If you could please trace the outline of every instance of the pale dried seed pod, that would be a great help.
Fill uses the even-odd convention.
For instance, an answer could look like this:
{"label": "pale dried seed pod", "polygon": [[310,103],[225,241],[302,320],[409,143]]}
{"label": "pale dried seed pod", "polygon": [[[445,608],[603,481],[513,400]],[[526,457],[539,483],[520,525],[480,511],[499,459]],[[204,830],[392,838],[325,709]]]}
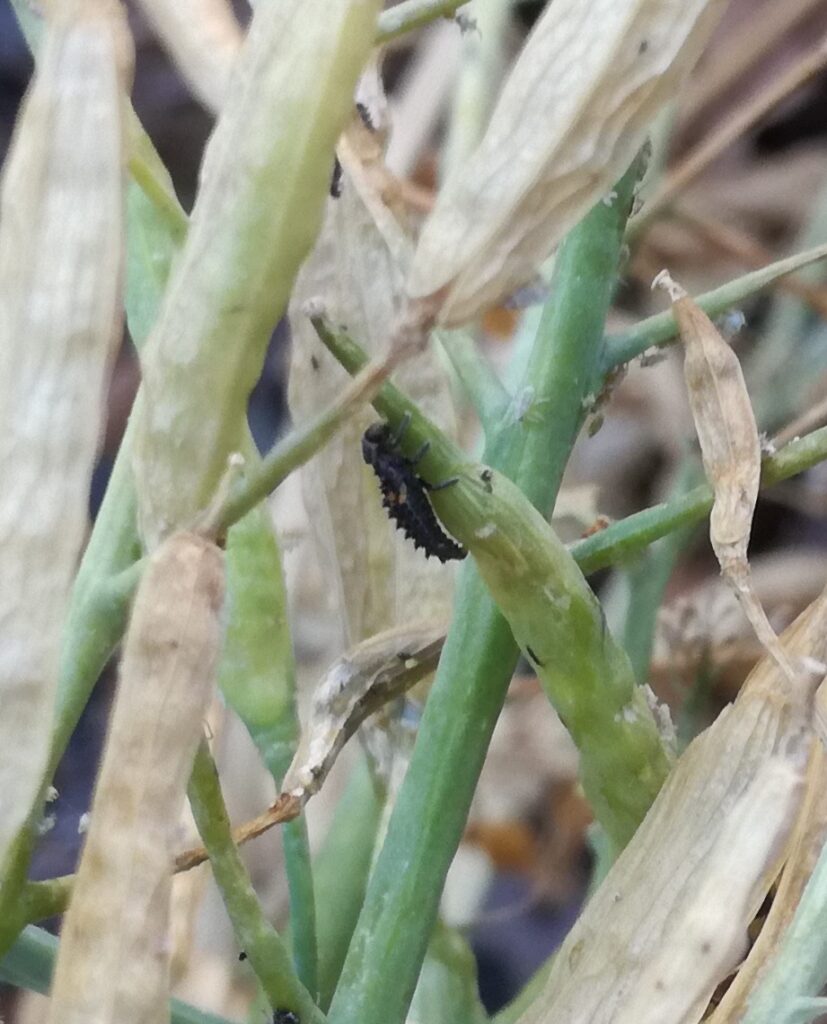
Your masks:
{"label": "pale dried seed pod", "polygon": [[221,613],[224,591],[224,555],[212,542],[192,533],[177,533],[164,542],[152,557],[139,587],[125,645],[118,689],[90,818],[90,824],[71,903],[65,919],[52,989],[50,1020],[56,1024],[156,1024],[169,1020],[169,947],[168,934],[173,844],[195,751],[203,730],[203,721],[214,686],[221,643]]}
{"label": "pale dried seed pod", "polygon": [[714,502],[710,517],[710,540],[725,579],[733,588],[760,642],[772,654],[792,683],[795,672],[783,650],[752,585],[747,554],[753,516],[760,486],[761,452],[759,433],[743,374],[738,358],[707,315],[665,270],[652,283],[668,292],[685,351],[684,372],[690,406],[700,445],[705,473],[714,493]]}
{"label": "pale dried seed pod", "polygon": [[746,960],[741,966],[713,1014],[708,1018],[709,1024],[733,1024],[743,1018],[755,988],[759,986],[774,963],[783,944],[783,938],[796,912],[819,855],[827,840],[827,756],[822,745],[817,743],[813,747],[807,775],[807,791],[790,845],[790,856],[785,866],[768,915]]}
{"label": "pale dried seed pod", "polygon": [[480,146],[447,182],[421,235],[408,282],[408,295],[445,326],[467,322],[530,279],[560,239],[614,183],[629,165],[657,111],[674,94],[699,55],[724,8],[724,0],[555,0],[542,15],[506,82]]}
{"label": "pale dried seed pod", "polygon": [[202,164],[200,187],[183,247],[178,255],[155,324],[142,352],[143,403],[136,427],[133,460],[139,498],[139,522],[146,547],[152,550],[164,536],[191,523],[209,504],[231,452],[243,449],[248,397],[259,375],[271,333],[285,309],[297,272],[315,240],[330,179],[335,142],[352,104],[352,92],[372,43],[380,0],[282,0],[257,5]]}
{"label": "pale dried seed pod", "polygon": [[243,41],[243,35],[228,0],[140,0],[143,10],[195,96],[214,114],[221,109],[233,64]]}
{"label": "pale dried seed pod", "polygon": [[445,635],[445,622],[437,625],[417,624],[397,627],[379,634],[357,645],[330,667],[314,692],[311,711],[302,733],[301,742],[283,781],[282,791],[305,802],[321,787],[342,748],[360,725],[372,714],[407,691],[418,681],[434,673]]}
{"label": "pale dried seed pod", "polygon": [[120,339],[125,149],[124,105],[131,69],[131,44],[121,6],[113,0],[66,0],[50,9],[33,80],[22,107],[4,168],[0,206],[0,496],[0,709],[0,862],[36,798],[46,765],[61,635],[69,591],[86,529],[90,479],[101,432],[105,393],[112,358]]}
{"label": "pale dried seed pod", "polygon": [[753,515],[760,484],[761,454],[758,430],[742,370],[738,358],[707,315],[665,271],[656,277],[653,286],[661,287],[669,292],[675,317],[685,351],[684,370],[689,402],[700,444],[705,472],[715,494],[715,502],[710,517],[710,540],[724,572],[745,565]]}

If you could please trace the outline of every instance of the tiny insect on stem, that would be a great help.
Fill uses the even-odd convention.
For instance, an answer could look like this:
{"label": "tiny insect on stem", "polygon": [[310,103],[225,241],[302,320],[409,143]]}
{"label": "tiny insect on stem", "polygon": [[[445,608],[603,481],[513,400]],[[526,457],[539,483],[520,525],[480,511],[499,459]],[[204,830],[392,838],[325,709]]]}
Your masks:
{"label": "tiny insect on stem", "polygon": [[362,451],[365,462],[372,466],[378,478],[383,497],[383,505],[405,535],[414,541],[414,545],[442,561],[463,559],[468,553],[441,529],[428,497],[428,491],[435,491],[456,482],[456,478],[433,485],[422,479],[415,471],[416,464],[424,457],[430,446],[428,442],[424,443],[412,458],[407,458],[398,449],[398,445],[410,422],[410,417],[405,415],[394,432],[387,423],[376,423],[367,429],[362,440]]}

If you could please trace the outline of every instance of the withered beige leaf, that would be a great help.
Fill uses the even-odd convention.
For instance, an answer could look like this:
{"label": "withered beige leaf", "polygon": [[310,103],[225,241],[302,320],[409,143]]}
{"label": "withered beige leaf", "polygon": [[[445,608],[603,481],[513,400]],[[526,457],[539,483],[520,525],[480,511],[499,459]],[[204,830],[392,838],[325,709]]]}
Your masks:
{"label": "withered beige leaf", "polygon": [[822,745],[817,743],[813,747],[807,774],[807,789],[791,844],[790,856],[785,866],[767,918],[745,962],[741,967],[709,1020],[710,1024],[735,1024],[746,1012],[751,993],[773,963],[779,949],[782,936],[792,920],[810,875],[827,838],[827,756]]}
{"label": "withered beige leaf", "polygon": [[359,644],[331,666],[315,691],[310,716],[303,729],[300,743],[282,786],[283,792],[304,802],[321,787],[341,749],[367,717],[410,688],[418,681],[434,672],[444,640],[445,622],[436,625],[414,624],[385,631]]}
{"label": "withered beige leaf", "polygon": [[[444,638],[445,626],[422,623],[387,630],[357,645],[330,667],[316,690],[308,722],[303,729],[299,746],[283,781],[281,793],[266,811],[233,830],[233,838],[237,846],[259,836],[274,826],[297,817],[306,803],[321,787],[343,746],[368,717],[435,671]],[[187,871],[205,861],[208,855],[205,847],[195,847],[179,853],[175,859],[176,871]],[[379,766],[387,778],[395,766],[397,750],[389,750]]]}
{"label": "withered beige leaf", "polygon": [[243,40],[243,35],[228,0],[141,0],[141,5],[163,44],[167,49],[181,74],[199,100],[215,114],[221,109],[232,67]]}
{"label": "withered beige leaf", "polygon": [[124,184],[124,98],[131,67],[131,44],[120,5],[113,0],[67,0],[50,8],[34,78],[23,104],[4,168],[0,216],[0,539],[0,708],[0,862],[36,798],[47,759],[61,633],[69,590],[86,530],[89,484],[100,435],[110,363],[120,338]]}
{"label": "withered beige leaf", "polygon": [[408,280],[408,295],[445,325],[463,324],[530,279],[560,239],[614,183],[629,165],[657,111],[674,94],[699,55],[724,8],[726,0],[555,0],[540,18],[504,86],[478,150],[448,180],[422,233]]}
{"label": "withered beige leaf", "polygon": [[69,910],[66,915],[52,989],[50,1020],[56,1024],[157,1024],[169,1020],[169,911],[174,843],[188,778],[214,684],[221,641],[221,613],[224,591],[224,555],[214,544],[194,534],[178,533],[166,540],[152,557],[139,587],[125,645],[117,694],[90,817],[90,825]]}
{"label": "withered beige leaf", "polygon": [[[754,670],[735,703],[724,710],[713,725],[693,741],[677,763],[640,828],[611,869],[560,949],[544,990],[520,1019],[520,1024],[554,1024],[587,1020],[594,1024],[697,1024],[717,986],[737,965],[747,951],[747,928],[784,862],[792,830],[803,802],[805,773],[812,746],[812,683],[805,677],[793,684],[768,656]],[[823,658],[827,644],[827,596],[825,592],[793,624],[782,637],[788,656]]]}
{"label": "withered beige leaf", "polygon": [[652,283],[670,293],[674,314],[685,350],[684,373],[690,406],[700,445],[705,473],[714,493],[714,502],[710,517],[710,540],[725,579],[733,588],[759,640],[791,677],[795,671],[782,648],[752,585],[747,552],[760,483],[761,465],[760,439],[754,414],[741,367],[736,355],[707,315],[670,276],[663,270]]}

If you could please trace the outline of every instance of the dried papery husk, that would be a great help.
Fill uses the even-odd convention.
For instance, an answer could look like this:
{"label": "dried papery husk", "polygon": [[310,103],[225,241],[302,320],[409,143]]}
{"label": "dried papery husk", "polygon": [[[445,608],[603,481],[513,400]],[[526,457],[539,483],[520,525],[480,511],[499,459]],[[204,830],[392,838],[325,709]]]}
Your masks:
{"label": "dried papery husk", "polygon": [[761,451],[758,429],[741,367],[736,355],[707,315],[664,270],[655,278],[653,285],[668,291],[685,352],[684,373],[689,401],[700,445],[705,473],[714,493],[714,502],[710,517],[710,540],[725,579],[734,590],[760,642],[790,677],[796,672],[785,654],[752,585],[747,553],[753,517],[760,485]]}
{"label": "dried papery husk", "polygon": [[3,172],[0,224],[0,553],[0,635],[0,864],[39,791],[48,751],[61,635],[69,593],[87,526],[90,479],[102,429],[109,371],[120,337],[124,202],[124,95],[131,72],[131,43],[120,4],[106,0],[67,0],[50,8],[34,78],[23,104]]}
{"label": "dried papery husk", "polygon": [[[560,949],[542,995],[520,1019],[520,1024],[589,1020],[593,1024],[693,1024],[700,1020],[717,985],[735,968],[747,951],[747,929],[782,867],[804,798],[807,764],[812,748],[812,684],[792,685],[771,657],[765,657],[752,673],[737,700],[685,750],[642,824],[611,870]],[[823,658],[827,644],[827,597],[823,593],[786,631],[781,639],[788,656]]]}
{"label": "dried papery husk", "polygon": [[[309,799],[320,789],[343,746],[366,719],[435,671],[445,636],[445,625],[431,625],[423,623],[387,630],[357,645],[330,667],[316,690],[311,711],[294,758],[283,780],[282,791],[268,810],[233,831],[233,840],[240,845],[262,834],[277,824],[292,820],[298,816]],[[206,860],[207,849],[199,847],[182,851],[176,858],[176,871],[187,871]],[[392,750],[387,760],[388,771],[397,769]]]}
{"label": "dried papery husk", "polygon": [[445,635],[445,623],[433,626],[415,624],[386,631],[361,643],[332,665],[315,691],[311,711],[295,756],[283,782],[282,791],[304,802],[320,788],[340,751],[359,726],[371,715],[412,687],[417,681],[434,673]]}
{"label": "dried papery husk", "polygon": [[371,47],[380,0],[281,0],[256,7],[202,164],[201,183],[184,244],[175,264],[156,322],[142,353],[144,404],[137,424],[133,456],[142,536],[149,550],[174,529],[189,525],[207,507],[232,452],[243,450],[247,432],[247,402],[261,369],[273,328],[284,312],[299,268],[311,249],[322,218],[337,137],[352,105],[352,92]]}
{"label": "dried papery husk", "polygon": [[221,613],[224,591],[224,555],[214,544],[192,533],[177,533],[164,542],[151,558],[139,588],[125,644],[118,689],[72,901],[65,919],[52,990],[50,1020],[58,1024],[158,1024],[169,1019],[169,914],[173,847],[186,787],[214,684],[221,643]]}
{"label": "dried papery husk", "polygon": [[555,0],[540,18],[504,86],[486,132],[477,150],[447,182],[422,233],[408,280],[408,295],[444,325],[458,325],[470,320],[527,281],[565,233],[606,193],[629,165],[657,111],[677,91],[685,75],[697,59],[724,8],[724,0],[599,0]]}
{"label": "dried papery husk", "polygon": [[807,789],[790,847],[790,854],[773,898],[771,908],[754,945],[714,1012],[708,1019],[711,1024],[733,1024],[744,1016],[753,990],[773,964],[785,931],[793,918],[803,892],[827,837],[827,756],[821,744],[816,743],[813,748],[807,774]]}
{"label": "dried papery husk", "polygon": [[243,35],[228,0],[141,0],[141,6],[163,44],[169,52],[176,66],[196,97],[214,114],[220,111],[226,93],[233,64],[243,42]]}
{"label": "dried papery husk", "polygon": [[[382,160],[382,121],[375,98],[370,105],[371,122],[380,130],[372,133],[357,115],[339,141],[338,154],[343,168],[340,197],[328,199],[325,222],[315,249],[298,278],[289,312],[293,342],[289,388],[290,408],[295,420],[305,419],[335,398],[347,384],[348,376],[322,345],[305,312],[307,300],[319,299],[331,321],[346,324],[374,356],[387,350],[390,332],[400,310],[405,276],[412,252],[411,243],[399,221],[400,209],[392,189],[388,191]],[[333,566],[338,603],[347,644],[353,643],[407,620],[413,607],[418,618],[429,620],[449,618],[454,578],[453,567],[427,559],[391,525],[383,509],[375,476],[361,456],[361,435],[377,415],[368,409],[351,421],[302,471],[303,494],[324,565]],[[401,364],[394,378],[446,434],[457,434],[448,377],[432,349],[427,349]]]}

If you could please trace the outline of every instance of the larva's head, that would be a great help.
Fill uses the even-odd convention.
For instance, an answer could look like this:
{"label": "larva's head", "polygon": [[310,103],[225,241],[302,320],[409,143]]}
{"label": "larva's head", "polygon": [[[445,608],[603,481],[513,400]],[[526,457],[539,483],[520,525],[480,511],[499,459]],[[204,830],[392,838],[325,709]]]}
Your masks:
{"label": "larva's head", "polygon": [[389,425],[384,422],[377,422],[368,427],[362,438],[362,452],[364,460],[368,465],[375,466],[380,455],[389,451],[391,446],[391,431]]}

